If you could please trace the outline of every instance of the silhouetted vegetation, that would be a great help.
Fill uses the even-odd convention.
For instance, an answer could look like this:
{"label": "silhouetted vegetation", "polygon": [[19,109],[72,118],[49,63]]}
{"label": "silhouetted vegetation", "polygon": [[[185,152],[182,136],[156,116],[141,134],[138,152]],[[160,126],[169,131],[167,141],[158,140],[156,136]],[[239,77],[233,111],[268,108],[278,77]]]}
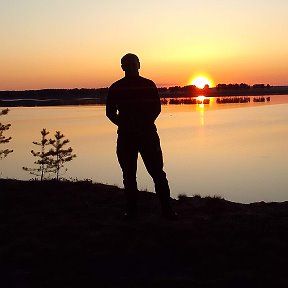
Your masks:
{"label": "silhouetted vegetation", "polygon": [[270,101],[270,97],[266,97],[266,98],[263,96],[259,97],[255,97],[253,98],[253,102],[263,102],[267,101],[268,103]]}
{"label": "silhouetted vegetation", "polygon": [[73,150],[71,147],[65,149],[64,146],[70,142],[68,139],[64,139],[65,137],[60,131],[56,131],[54,135],[55,139],[51,140],[51,144],[53,147],[50,151],[50,153],[53,157],[51,163],[51,168],[54,169],[56,176],[56,180],[60,179],[59,178],[61,168],[63,168],[65,163],[68,162],[72,161],[76,156],[76,154],[72,154]]}
{"label": "silhouetted vegetation", "polygon": [[158,88],[158,91],[160,95],[160,97],[166,98],[183,97],[196,97],[200,95],[206,95],[206,97],[209,93],[209,89],[210,89],[208,85],[205,85],[205,87],[203,89],[199,88],[194,85],[187,85],[183,87],[179,86],[174,86],[167,88]]}
{"label": "silhouetted vegetation", "polygon": [[218,104],[235,103],[246,103],[250,102],[250,97],[241,97],[238,96],[234,97],[221,97],[216,99],[216,101]]}
{"label": "silhouetted vegetation", "polygon": [[217,84],[216,87],[218,90],[223,89],[223,90],[228,89],[226,90],[237,89],[248,89],[252,88],[248,84],[244,83],[239,84],[235,83],[236,84]]}
{"label": "silhouetted vegetation", "polygon": [[[198,88],[194,85],[188,85],[183,87],[179,86],[175,86],[166,88],[160,88],[158,89],[161,99],[172,98],[187,98],[201,96],[213,97],[226,96],[243,96],[272,95],[284,95],[288,94],[288,87],[284,86],[276,86],[274,87],[269,84],[259,84],[249,85],[245,83],[236,83],[232,84],[217,84],[216,87],[210,87],[207,85],[202,89]],[[168,103],[162,100],[163,105]],[[181,104],[180,102],[175,104]],[[191,104],[190,102],[186,104]]]}
{"label": "silhouetted vegetation", "polygon": [[[17,106],[49,106],[72,105],[103,104],[105,104],[108,92],[108,88],[89,89],[83,88],[80,89],[77,88],[73,89],[47,89],[37,90],[15,91],[0,91],[0,106],[10,107]],[[274,95],[283,95],[288,94],[288,87],[284,86],[277,86],[273,87],[268,84],[255,84],[251,86],[245,83],[236,84],[217,84],[216,87],[209,87],[207,84],[203,89],[198,88],[194,85],[163,87],[159,87],[158,91],[161,98],[183,98],[196,97],[201,95],[209,97],[222,96],[231,96]]]}
{"label": "silhouetted vegetation", "polygon": [[[224,97],[219,97],[216,99],[216,103],[219,104],[236,103],[250,103],[251,100],[250,97],[244,96],[246,97],[238,96],[228,96]],[[270,102],[271,98],[272,97],[267,97],[265,98],[264,96],[260,96],[258,97],[253,97],[253,102],[266,102],[264,101]]]}
{"label": "silhouetted vegetation", "polygon": [[52,144],[52,140],[51,139],[47,139],[46,137],[50,132],[44,128],[41,132],[42,138],[40,142],[32,141],[33,144],[41,147],[41,151],[37,152],[33,150],[31,150],[32,155],[36,157],[37,157],[41,158],[34,162],[38,167],[39,168],[33,168],[23,167],[23,171],[24,170],[31,173],[30,174],[37,176],[39,176],[42,182],[45,178],[45,174],[48,173],[53,172],[52,167],[52,162],[51,151],[47,151],[46,147],[51,145]]}
{"label": "silhouetted vegetation", "polygon": [[[64,139],[65,137],[60,131],[56,131],[54,135],[54,139],[47,139],[46,137],[50,132],[44,128],[41,132],[42,137],[41,142],[31,142],[34,144],[41,147],[41,151],[37,152],[38,151],[31,150],[32,155],[41,158],[33,163],[39,166],[37,168],[33,168],[23,167],[24,170],[35,176],[39,176],[41,181],[45,179],[44,175],[48,173],[49,177],[49,173],[55,173],[55,179],[59,181],[60,172],[61,168],[63,168],[65,163],[73,160],[76,156],[76,154],[72,154],[73,150],[71,147],[67,148],[64,147],[70,142],[68,139]],[[47,152],[46,148],[50,146],[51,147]],[[67,170],[65,168],[65,173]]]}
{"label": "silhouetted vegetation", "polygon": [[245,96],[278,95],[287,95],[288,93],[288,87],[286,86],[272,86],[269,84],[259,84],[249,85],[245,83],[239,83],[241,84],[236,83],[232,84],[231,83],[229,84],[217,84],[215,88],[213,88],[210,92],[210,96]]}
{"label": "silhouetted vegetation", "polygon": [[47,106],[70,105],[95,104],[105,104],[108,91],[108,88],[90,89],[75,89],[47,89],[37,90],[15,91],[0,91],[0,106],[4,105],[8,107],[15,106]]}
{"label": "silhouetted vegetation", "polygon": [[[7,137],[4,135],[3,134],[4,132],[10,129],[11,125],[12,124],[2,124],[0,121],[0,144],[5,144],[9,143],[12,138],[11,137]],[[8,156],[8,154],[12,153],[14,151],[9,149],[3,149],[5,150],[0,150],[0,160]],[[9,109],[2,109],[4,110],[0,111],[0,116],[5,115],[7,115],[9,111]]]}
{"label": "silhouetted vegetation", "polygon": [[170,104],[178,105],[181,104],[208,104],[210,103],[210,99],[208,98],[201,99],[193,98],[172,98],[168,101],[164,98],[165,99],[161,99],[161,103],[164,104],[164,105],[169,103]]}
{"label": "silhouetted vegetation", "polygon": [[238,83],[233,84],[229,83],[231,84],[217,84],[216,87],[219,91],[220,89],[224,90],[243,89],[249,89],[253,88],[256,89],[261,88],[259,89],[269,88],[267,89],[271,88],[270,84],[264,85],[266,84],[255,84],[251,86],[245,83],[238,84]]}
{"label": "silhouetted vegetation", "polygon": [[[125,207],[124,190],[116,187],[88,182],[48,181],[18,181],[0,179],[0,215],[3,222],[0,226],[1,237],[0,246],[0,287],[95,287],[118,288],[135,287],[140,288],[155,287],[160,288],[209,287],[246,287],[288,287],[287,265],[288,261],[288,202],[239,204],[215,197],[180,197],[178,201],[173,199],[173,205],[180,216],[178,221],[170,222],[163,219],[159,209],[157,196],[153,193],[139,192],[139,218],[133,222],[125,221],[121,216]],[[193,181],[191,188],[187,193],[193,193]]]}

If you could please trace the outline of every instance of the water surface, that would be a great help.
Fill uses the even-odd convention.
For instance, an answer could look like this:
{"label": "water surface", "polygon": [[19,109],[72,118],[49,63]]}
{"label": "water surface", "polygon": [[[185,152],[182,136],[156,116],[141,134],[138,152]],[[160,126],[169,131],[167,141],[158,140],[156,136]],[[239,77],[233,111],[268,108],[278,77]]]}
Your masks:
{"label": "water surface", "polygon": [[[165,169],[170,183],[172,196],[176,198],[178,194],[195,195],[218,195],[230,200],[245,203],[257,201],[283,201],[288,200],[287,186],[288,157],[286,152],[288,145],[288,96],[271,96],[271,103],[229,104],[217,104],[212,99],[209,105],[168,105],[162,106],[162,112],[156,122],[161,140],[164,155]],[[1,117],[1,122],[13,124],[5,135],[14,137],[7,147],[15,151],[0,163],[0,171],[3,177],[8,177],[20,179],[30,179],[34,177],[22,170],[22,166],[33,167],[35,159],[29,151],[37,148],[31,142],[40,140],[40,131],[45,128],[53,134],[58,129],[70,139],[70,144],[77,156],[72,162],[67,164],[68,172],[63,176],[67,178],[90,179],[94,181],[117,185],[122,187],[121,171],[118,164],[115,151],[116,141],[116,128],[105,116],[105,106],[65,106],[60,107],[19,107],[11,108],[10,114]],[[139,188],[154,191],[152,180],[146,171],[140,157],[138,168],[138,180]]]}

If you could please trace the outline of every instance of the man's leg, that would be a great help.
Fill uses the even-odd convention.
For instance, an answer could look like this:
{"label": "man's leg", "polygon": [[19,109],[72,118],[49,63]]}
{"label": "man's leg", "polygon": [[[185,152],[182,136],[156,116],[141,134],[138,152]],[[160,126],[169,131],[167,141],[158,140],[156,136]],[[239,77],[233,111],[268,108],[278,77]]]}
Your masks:
{"label": "man's leg", "polygon": [[163,157],[161,148],[160,141],[157,131],[151,131],[144,136],[141,140],[141,143],[139,144],[140,148],[139,150],[146,168],[149,173],[153,179],[155,186],[155,191],[161,203],[162,209],[164,215],[171,218],[175,216],[175,214],[172,209],[170,203],[170,190],[166,174],[163,170]]}
{"label": "man's leg", "polygon": [[117,154],[118,160],[122,170],[123,176],[123,182],[125,190],[126,202],[127,206],[126,211],[127,216],[132,217],[136,215],[137,211],[137,198],[138,192],[136,178],[137,166],[138,150],[137,146],[133,137],[125,135],[118,135],[117,146]]}

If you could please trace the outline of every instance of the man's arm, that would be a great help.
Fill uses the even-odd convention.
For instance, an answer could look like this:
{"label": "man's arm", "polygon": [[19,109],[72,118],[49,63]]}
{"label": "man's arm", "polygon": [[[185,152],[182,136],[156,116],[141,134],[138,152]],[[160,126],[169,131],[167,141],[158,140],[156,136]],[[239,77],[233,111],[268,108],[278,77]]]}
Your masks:
{"label": "man's arm", "polygon": [[152,95],[153,95],[151,101],[152,103],[151,108],[151,115],[153,119],[153,121],[155,121],[159,115],[161,111],[161,105],[160,98],[158,92],[158,90],[155,84],[153,82]]}
{"label": "man's arm", "polygon": [[106,115],[110,120],[113,123],[118,126],[119,122],[119,116],[117,112],[117,106],[114,99],[114,95],[113,88],[110,88],[108,92],[106,104]]}

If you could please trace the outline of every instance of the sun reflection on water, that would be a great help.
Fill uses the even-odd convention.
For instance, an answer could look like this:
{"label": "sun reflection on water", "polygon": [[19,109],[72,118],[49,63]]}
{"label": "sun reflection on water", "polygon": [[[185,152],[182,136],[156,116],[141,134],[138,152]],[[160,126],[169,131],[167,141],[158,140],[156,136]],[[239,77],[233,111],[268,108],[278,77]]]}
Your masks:
{"label": "sun reflection on water", "polygon": [[201,95],[197,97],[196,96],[197,104],[196,111],[198,111],[200,116],[200,125],[203,126],[204,126],[205,123],[204,118],[205,104],[210,104],[210,98],[208,97],[206,97],[202,95]]}

